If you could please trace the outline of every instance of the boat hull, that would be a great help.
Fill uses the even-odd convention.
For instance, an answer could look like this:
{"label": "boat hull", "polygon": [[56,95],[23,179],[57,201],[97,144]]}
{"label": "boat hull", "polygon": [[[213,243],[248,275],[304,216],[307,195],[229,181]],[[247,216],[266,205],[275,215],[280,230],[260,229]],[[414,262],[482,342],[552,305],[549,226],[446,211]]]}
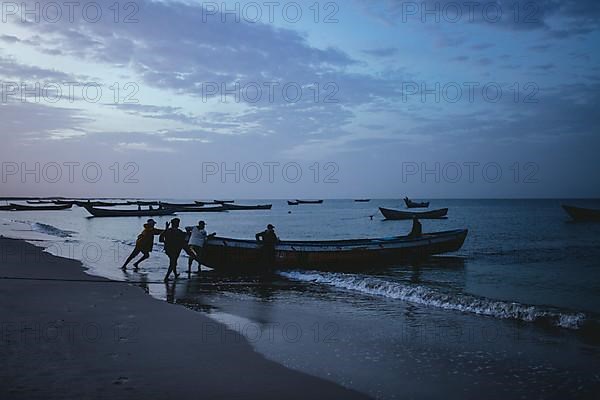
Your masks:
{"label": "boat hull", "polygon": [[[275,268],[282,269],[300,269],[345,270],[368,269],[376,267],[395,265],[408,261],[433,255],[456,251],[461,248],[467,235],[468,230],[456,230],[424,235],[418,238],[398,237],[394,238],[319,242],[281,242],[276,246],[275,263]],[[244,271],[253,272],[266,270],[261,248],[255,241],[230,239],[217,237],[208,241],[203,252],[203,263],[208,266],[217,270],[242,272]]]}
{"label": "boat hull", "polygon": [[600,222],[600,210],[594,209],[590,209],[565,205],[562,205],[563,209],[570,215],[573,220],[578,221]]}
{"label": "boat hull", "polygon": [[407,220],[412,219],[416,217],[419,219],[438,219],[445,218],[448,212],[448,208],[423,212],[410,212],[383,208],[379,207],[380,211],[384,217],[388,220]]}
{"label": "boat hull", "polygon": [[312,205],[323,204],[324,200],[296,200],[297,204],[310,204]]}
{"label": "boat hull", "polygon": [[272,204],[258,205],[238,205],[234,204],[224,203],[223,206],[226,209],[230,211],[238,211],[259,210],[268,210],[272,209]]}
{"label": "boat hull", "polygon": [[128,210],[106,209],[97,208],[90,206],[83,206],[93,217],[141,217],[164,216],[173,215],[176,211],[169,209],[140,210]]}
{"label": "boat hull", "polygon": [[12,204],[11,202],[10,206],[13,211],[57,211],[71,209],[73,204],[55,205],[26,205]]}

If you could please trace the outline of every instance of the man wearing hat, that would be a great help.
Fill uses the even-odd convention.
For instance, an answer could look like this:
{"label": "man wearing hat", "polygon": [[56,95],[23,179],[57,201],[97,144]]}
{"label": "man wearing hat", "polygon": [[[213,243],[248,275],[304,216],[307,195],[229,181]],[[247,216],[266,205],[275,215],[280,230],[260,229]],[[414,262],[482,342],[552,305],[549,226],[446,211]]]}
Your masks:
{"label": "man wearing hat", "polygon": [[275,267],[276,254],[275,247],[279,240],[274,230],[275,229],[272,224],[268,224],[266,230],[255,235],[256,240],[262,245],[262,254],[264,263],[266,267],[270,269]]}
{"label": "man wearing hat", "polygon": [[205,221],[199,221],[198,225],[190,228],[185,229],[190,233],[190,237],[188,243],[190,247],[194,252],[196,254],[196,258],[190,257],[188,263],[188,274],[191,273],[191,268],[194,260],[198,262],[198,272],[202,271],[201,270],[202,260],[202,253],[205,242],[210,238],[216,236],[216,232],[208,235],[205,229],[206,225]]}
{"label": "man wearing hat", "polygon": [[142,252],[143,256],[133,264],[136,270],[142,261],[148,259],[153,248],[154,240],[154,236],[162,234],[163,230],[155,228],[156,220],[150,219],[143,225],[144,229],[140,235],[138,235],[134,249],[123,265],[121,269],[125,270],[130,261],[134,259],[138,255]]}

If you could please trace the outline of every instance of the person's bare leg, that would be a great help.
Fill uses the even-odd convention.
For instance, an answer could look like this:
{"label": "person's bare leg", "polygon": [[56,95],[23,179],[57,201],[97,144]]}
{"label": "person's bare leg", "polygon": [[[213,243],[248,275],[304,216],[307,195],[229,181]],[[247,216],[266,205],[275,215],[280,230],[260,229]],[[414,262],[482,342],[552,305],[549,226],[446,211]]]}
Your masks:
{"label": "person's bare leg", "polygon": [[137,269],[139,268],[139,264],[143,261],[149,258],[150,257],[149,253],[144,253],[142,257],[137,261],[133,264],[136,270]]}
{"label": "person's bare leg", "polygon": [[128,264],[139,254],[139,250],[138,249],[134,249],[125,262],[121,268],[124,270],[125,270]]}

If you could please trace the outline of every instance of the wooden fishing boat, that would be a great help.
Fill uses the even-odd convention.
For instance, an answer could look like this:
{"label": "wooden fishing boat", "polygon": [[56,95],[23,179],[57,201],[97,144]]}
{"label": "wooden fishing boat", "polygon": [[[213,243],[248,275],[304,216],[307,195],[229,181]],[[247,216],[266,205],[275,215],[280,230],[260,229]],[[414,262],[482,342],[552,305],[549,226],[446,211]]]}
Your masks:
{"label": "wooden fishing boat", "polygon": [[196,203],[173,203],[165,202],[161,202],[160,201],[159,206],[165,207],[176,208],[191,208],[189,207],[196,208],[200,206],[200,205]]}
{"label": "wooden fishing boat", "polygon": [[15,204],[11,203],[10,205],[13,211],[55,211],[64,210],[72,208],[72,204],[56,205],[25,205]]}
{"label": "wooden fishing boat", "polygon": [[56,205],[73,205],[77,202],[74,200],[53,200],[52,203]]}
{"label": "wooden fishing boat", "polygon": [[54,202],[50,200],[27,200],[26,203],[29,204],[33,205],[50,204],[54,204]]}
{"label": "wooden fishing boat", "polygon": [[74,204],[80,207],[92,206],[93,207],[109,207],[118,206],[129,205],[129,203],[127,202],[115,203],[111,202],[99,201],[75,201]]}
{"label": "wooden fishing boat", "polygon": [[235,200],[213,200],[214,204],[231,204],[235,203]]}
{"label": "wooden fishing boat", "polygon": [[406,197],[404,200],[405,204],[406,204],[407,208],[428,208],[430,203],[428,202],[414,202]]}
{"label": "wooden fishing boat", "polygon": [[149,206],[158,206],[160,202],[156,201],[127,201],[127,205]]}
{"label": "wooden fishing boat", "polygon": [[325,201],[321,200],[300,200],[296,199],[296,202],[299,204],[321,204]]}
{"label": "wooden fishing boat", "polygon": [[379,210],[387,220],[404,220],[411,219],[415,217],[419,219],[436,219],[445,218],[448,212],[448,208],[441,209],[423,212],[410,212],[391,209],[384,208],[380,207]]}
{"label": "wooden fishing boat", "polygon": [[201,206],[191,207],[164,207],[167,209],[177,213],[194,213],[217,212],[223,212],[228,211],[227,207],[223,205],[208,207]]}
{"label": "wooden fishing boat", "polygon": [[287,204],[290,206],[295,206],[299,205],[298,201],[287,201]]}
{"label": "wooden fishing boat", "polygon": [[14,209],[15,208],[11,205],[0,205],[0,211],[13,211]]}
{"label": "wooden fishing boat", "polygon": [[223,204],[223,205],[227,210],[232,211],[255,210],[269,210],[272,208],[272,204],[258,205],[245,205],[227,204]]}
{"label": "wooden fishing boat", "polygon": [[366,203],[372,201],[369,199],[355,199],[354,202],[362,203]]}
{"label": "wooden fishing boat", "polygon": [[[469,230],[453,230],[449,231],[426,234],[419,237],[398,237],[371,239],[325,241],[281,241],[276,245],[275,267],[282,269],[309,269],[347,270],[395,265],[407,261],[432,255],[456,251],[461,248]],[[262,271],[265,265],[260,244],[255,241],[216,237],[208,240],[204,247],[203,258],[204,264],[217,270],[232,271]]]}
{"label": "wooden fishing boat", "polygon": [[576,221],[580,221],[599,222],[600,220],[600,210],[596,209],[591,209],[572,206],[566,205],[562,205],[563,209],[570,215],[572,219]]}
{"label": "wooden fishing boat", "polygon": [[175,212],[175,210],[167,208],[159,209],[144,209],[140,210],[132,209],[107,209],[99,208],[92,206],[88,206],[83,206],[92,216],[97,217],[145,217],[160,216],[173,215]]}

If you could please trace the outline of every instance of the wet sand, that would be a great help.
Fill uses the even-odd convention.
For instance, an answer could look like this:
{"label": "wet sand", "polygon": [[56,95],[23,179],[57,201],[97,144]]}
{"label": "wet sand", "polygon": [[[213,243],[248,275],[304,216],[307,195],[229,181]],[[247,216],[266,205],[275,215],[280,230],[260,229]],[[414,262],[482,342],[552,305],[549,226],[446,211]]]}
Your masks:
{"label": "wet sand", "polygon": [[182,398],[265,399],[297,398],[358,399],[367,397],[321,379],[288,369],[259,355],[242,336],[201,314],[188,309],[151,298],[135,285],[111,281],[86,275],[80,262],[55,257],[24,241],[0,238],[0,392],[2,399],[59,399]]}

